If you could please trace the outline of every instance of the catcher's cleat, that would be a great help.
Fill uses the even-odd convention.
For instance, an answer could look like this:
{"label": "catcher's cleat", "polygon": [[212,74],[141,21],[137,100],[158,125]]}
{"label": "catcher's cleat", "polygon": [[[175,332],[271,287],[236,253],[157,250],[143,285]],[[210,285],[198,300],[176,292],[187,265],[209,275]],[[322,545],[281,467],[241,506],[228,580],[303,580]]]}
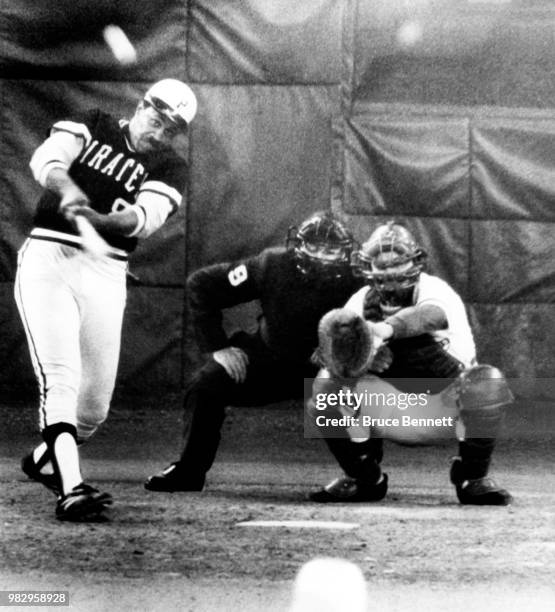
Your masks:
{"label": "catcher's cleat", "polygon": [[456,493],[460,503],[467,505],[497,505],[501,506],[508,505],[512,502],[512,497],[508,491],[499,487],[490,477],[485,477],[474,479],[463,479],[462,464],[460,457],[455,457],[452,462],[450,472],[450,478],[456,489]]}
{"label": "catcher's cleat", "polygon": [[152,491],[163,492],[173,492],[200,491],[204,488],[205,480],[205,476],[200,476],[193,478],[182,470],[177,462],[174,462],[159,473],[152,476],[147,479],[144,484],[145,489]]}
{"label": "catcher's cleat", "polygon": [[41,473],[39,468],[33,458],[33,454],[31,453],[23,458],[21,462],[21,469],[29,478],[42,484],[57,495],[59,496],[60,490],[57,478],[54,474],[45,474]]}
{"label": "catcher's cleat", "polygon": [[512,497],[508,491],[499,487],[491,478],[484,477],[478,479],[468,480],[456,486],[456,490],[457,496],[461,504],[486,505],[497,505],[501,506],[508,505],[512,502]]}
{"label": "catcher's cleat", "polygon": [[59,497],[56,508],[56,519],[63,521],[73,521],[78,522],[82,521],[97,520],[101,518],[102,513],[113,501],[110,493],[102,493],[86,483],[82,483],[75,487],[66,495]]}
{"label": "catcher's cleat", "polygon": [[334,480],[322,489],[309,494],[309,500],[320,503],[337,503],[368,502],[379,501],[383,499],[387,493],[388,483],[388,476],[384,473],[378,483],[374,484],[369,484],[361,480],[348,477],[341,477]]}

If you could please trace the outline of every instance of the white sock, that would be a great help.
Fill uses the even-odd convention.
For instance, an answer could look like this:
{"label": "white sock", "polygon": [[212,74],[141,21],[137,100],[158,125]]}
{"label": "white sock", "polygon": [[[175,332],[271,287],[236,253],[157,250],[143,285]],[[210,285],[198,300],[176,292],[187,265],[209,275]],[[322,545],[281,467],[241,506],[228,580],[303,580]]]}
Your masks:
{"label": "white sock", "polygon": [[82,478],[80,470],[78,449],[75,438],[69,432],[63,432],[57,436],[54,445],[54,451],[58,467],[60,471],[60,476],[62,483],[63,495],[67,494],[76,486],[82,482]]}

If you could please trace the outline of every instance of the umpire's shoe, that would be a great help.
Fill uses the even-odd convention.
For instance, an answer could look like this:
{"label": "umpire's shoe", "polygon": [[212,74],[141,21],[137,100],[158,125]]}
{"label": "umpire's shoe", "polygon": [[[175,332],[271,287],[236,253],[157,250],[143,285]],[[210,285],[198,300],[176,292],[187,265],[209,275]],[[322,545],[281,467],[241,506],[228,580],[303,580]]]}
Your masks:
{"label": "umpire's shoe", "polygon": [[73,521],[78,522],[98,520],[102,518],[102,513],[113,501],[110,493],[102,493],[93,487],[85,483],[81,483],[73,488],[68,494],[59,497],[56,508],[56,518],[61,521]]}
{"label": "umpire's shoe", "polygon": [[484,477],[476,479],[463,479],[462,470],[463,472],[461,457],[455,457],[452,462],[450,472],[450,477],[451,481],[455,486],[458,499],[461,504],[470,505],[493,505],[502,506],[509,505],[512,501],[512,497],[508,491],[500,487],[490,477]]}
{"label": "umpire's shoe", "polygon": [[193,477],[185,472],[178,462],[174,462],[159,473],[152,476],[147,479],[144,484],[145,489],[152,491],[163,492],[171,492],[202,491],[205,483],[205,476],[201,476]]}
{"label": "umpire's shoe", "polygon": [[320,490],[309,494],[309,500],[320,503],[335,503],[368,502],[381,501],[387,493],[388,483],[388,478],[387,474],[383,473],[380,480],[374,484],[370,484],[362,480],[345,476],[337,478]]}
{"label": "umpire's shoe", "polygon": [[42,484],[57,495],[59,496],[60,490],[57,478],[54,474],[43,474],[33,459],[33,454],[31,453],[22,458],[21,465],[22,470],[29,478]]}

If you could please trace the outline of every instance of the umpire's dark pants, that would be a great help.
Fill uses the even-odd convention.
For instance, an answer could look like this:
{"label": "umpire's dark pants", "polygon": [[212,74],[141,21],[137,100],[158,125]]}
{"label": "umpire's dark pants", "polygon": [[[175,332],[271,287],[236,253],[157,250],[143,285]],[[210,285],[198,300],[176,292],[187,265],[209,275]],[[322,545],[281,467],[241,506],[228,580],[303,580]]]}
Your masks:
{"label": "umpire's dark pants", "polygon": [[317,372],[317,367],[309,362],[300,362],[293,359],[279,359],[274,356],[258,335],[239,333],[231,338],[230,345],[242,348],[249,357],[246,379],[242,384],[234,382],[225,369],[211,358],[198,370],[194,373],[185,393],[184,402],[184,446],[180,461],[181,467],[190,479],[201,478],[207,473],[214,461],[221,437],[221,428],[226,414],[225,410],[227,406],[261,406],[289,399],[304,399],[304,378],[314,378]]}

